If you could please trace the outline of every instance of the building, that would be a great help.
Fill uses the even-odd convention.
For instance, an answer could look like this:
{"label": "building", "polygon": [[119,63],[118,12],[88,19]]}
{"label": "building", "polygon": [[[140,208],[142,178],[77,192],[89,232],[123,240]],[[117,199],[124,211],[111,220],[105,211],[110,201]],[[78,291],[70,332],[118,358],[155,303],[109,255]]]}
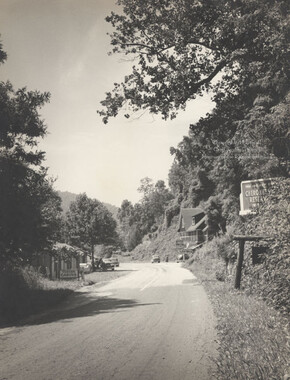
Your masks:
{"label": "building", "polygon": [[79,277],[79,264],[83,255],[83,252],[77,248],[71,246],[67,244],[61,243],[56,243],[53,247],[52,252],[46,252],[38,255],[34,258],[33,265],[38,271],[42,273],[47,277],[53,280],[56,279],[73,279]]}
{"label": "building", "polygon": [[207,235],[208,227],[206,223],[206,216],[202,209],[198,208],[181,208],[180,213],[178,232],[179,232],[179,238],[176,242],[176,246],[179,248],[192,250],[199,246],[205,241],[207,240]]}

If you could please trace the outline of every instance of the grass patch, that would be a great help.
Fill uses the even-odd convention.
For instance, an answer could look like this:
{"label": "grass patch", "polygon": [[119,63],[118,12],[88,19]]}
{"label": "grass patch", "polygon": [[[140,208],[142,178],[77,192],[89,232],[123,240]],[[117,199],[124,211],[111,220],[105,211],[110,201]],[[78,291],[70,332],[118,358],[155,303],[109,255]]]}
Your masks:
{"label": "grass patch", "polygon": [[50,308],[55,306],[61,302],[79,288],[83,286],[107,282],[127,274],[127,271],[97,272],[85,275],[84,281],[80,280],[62,281],[57,280],[51,281],[39,274],[34,269],[22,268],[10,270],[0,271],[0,325],[15,323],[23,319],[35,314],[44,312]]}
{"label": "grass patch", "polygon": [[290,374],[289,363],[289,318],[284,316],[257,297],[234,290],[231,282],[218,281],[216,277],[216,269],[219,265],[219,259],[207,256],[193,261],[189,264],[189,268],[202,282],[212,302],[217,319],[217,327],[219,343],[219,354],[216,360],[217,368],[214,378],[218,380],[275,380],[288,379],[287,374]]}
{"label": "grass patch", "polygon": [[68,285],[68,281],[64,282],[59,281],[53,282],[44,278],[38,273],[32,269],[24,268],[19,268],[15,269],[11,269],[0,272],[0,324],[14,323],[31,315],[42,312],[64,300],[68,296],[73,293],[73,291],[78,285],[72,282]]}

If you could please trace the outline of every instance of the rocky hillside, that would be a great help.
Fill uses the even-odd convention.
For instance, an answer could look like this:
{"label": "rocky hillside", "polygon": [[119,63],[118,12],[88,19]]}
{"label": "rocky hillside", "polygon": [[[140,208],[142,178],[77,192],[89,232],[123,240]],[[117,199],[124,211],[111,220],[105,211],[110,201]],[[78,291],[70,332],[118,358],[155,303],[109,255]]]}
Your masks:
{"label": "rocky hillside", "polygon": [[150,259],[153,254],[157,254],[160,255],[161,260],[164,261],[167,254],[170,260],[176,260],[176,256],[179,254],[176,248],[176,239],[178,239],[177,225],[178,217],[172,221],[170,228],[161,227],[159,232],[150,237],[147,235],[143,240],[142,244],[138,245],[132,252],[132,254],[136,260],[143,260]]}

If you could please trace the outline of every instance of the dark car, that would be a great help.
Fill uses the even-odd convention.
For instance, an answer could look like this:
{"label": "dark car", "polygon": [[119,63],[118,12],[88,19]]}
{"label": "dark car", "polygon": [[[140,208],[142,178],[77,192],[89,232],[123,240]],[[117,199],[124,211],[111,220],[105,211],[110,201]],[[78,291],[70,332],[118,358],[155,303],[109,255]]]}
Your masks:
{"label": "dark car", "polygon": [[116,267],[119,267],[119,261],[117,257],[112,257],[109,259],[112,264]]}
{"label": "dark car", "polygon": [[104,271],[109,270],[114,270],[115,268],[115,266],[108,260],[110,259],[104,258],[95,258],[95,269],[98,270]]}
{"label": "dark car", "polygon": [[151,261],[151,263],[160,263],[160,259],[159,255],[153,255]]}
{"label": "dark car", "polygon": [[101,269],[106,270],[113,270],[115,269],[115,265],[111,262],[111,258],[103,258],[100,265]]}

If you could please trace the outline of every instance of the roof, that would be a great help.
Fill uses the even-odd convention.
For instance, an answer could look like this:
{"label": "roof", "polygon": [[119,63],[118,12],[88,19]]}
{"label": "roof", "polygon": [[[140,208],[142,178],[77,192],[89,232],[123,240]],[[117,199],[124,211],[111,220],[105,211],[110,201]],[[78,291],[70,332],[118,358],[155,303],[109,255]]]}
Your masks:
{"label": "roof", "polygon": [[200,214],[204,214],[203,210],[200,208],[181,208],[180,214],[179,231],[181,228],[182,219],[183,219],[184,225],[185,230],[187,231],[192,225],[192,218]]}
{"label": "roof", "polygon": [[53,248],[53,252],[58,255],[71,256],[69,257],[81,256],[83,253],[79,248],[68,245],[69,244],[61,243],[58,242],[54,244]]}

